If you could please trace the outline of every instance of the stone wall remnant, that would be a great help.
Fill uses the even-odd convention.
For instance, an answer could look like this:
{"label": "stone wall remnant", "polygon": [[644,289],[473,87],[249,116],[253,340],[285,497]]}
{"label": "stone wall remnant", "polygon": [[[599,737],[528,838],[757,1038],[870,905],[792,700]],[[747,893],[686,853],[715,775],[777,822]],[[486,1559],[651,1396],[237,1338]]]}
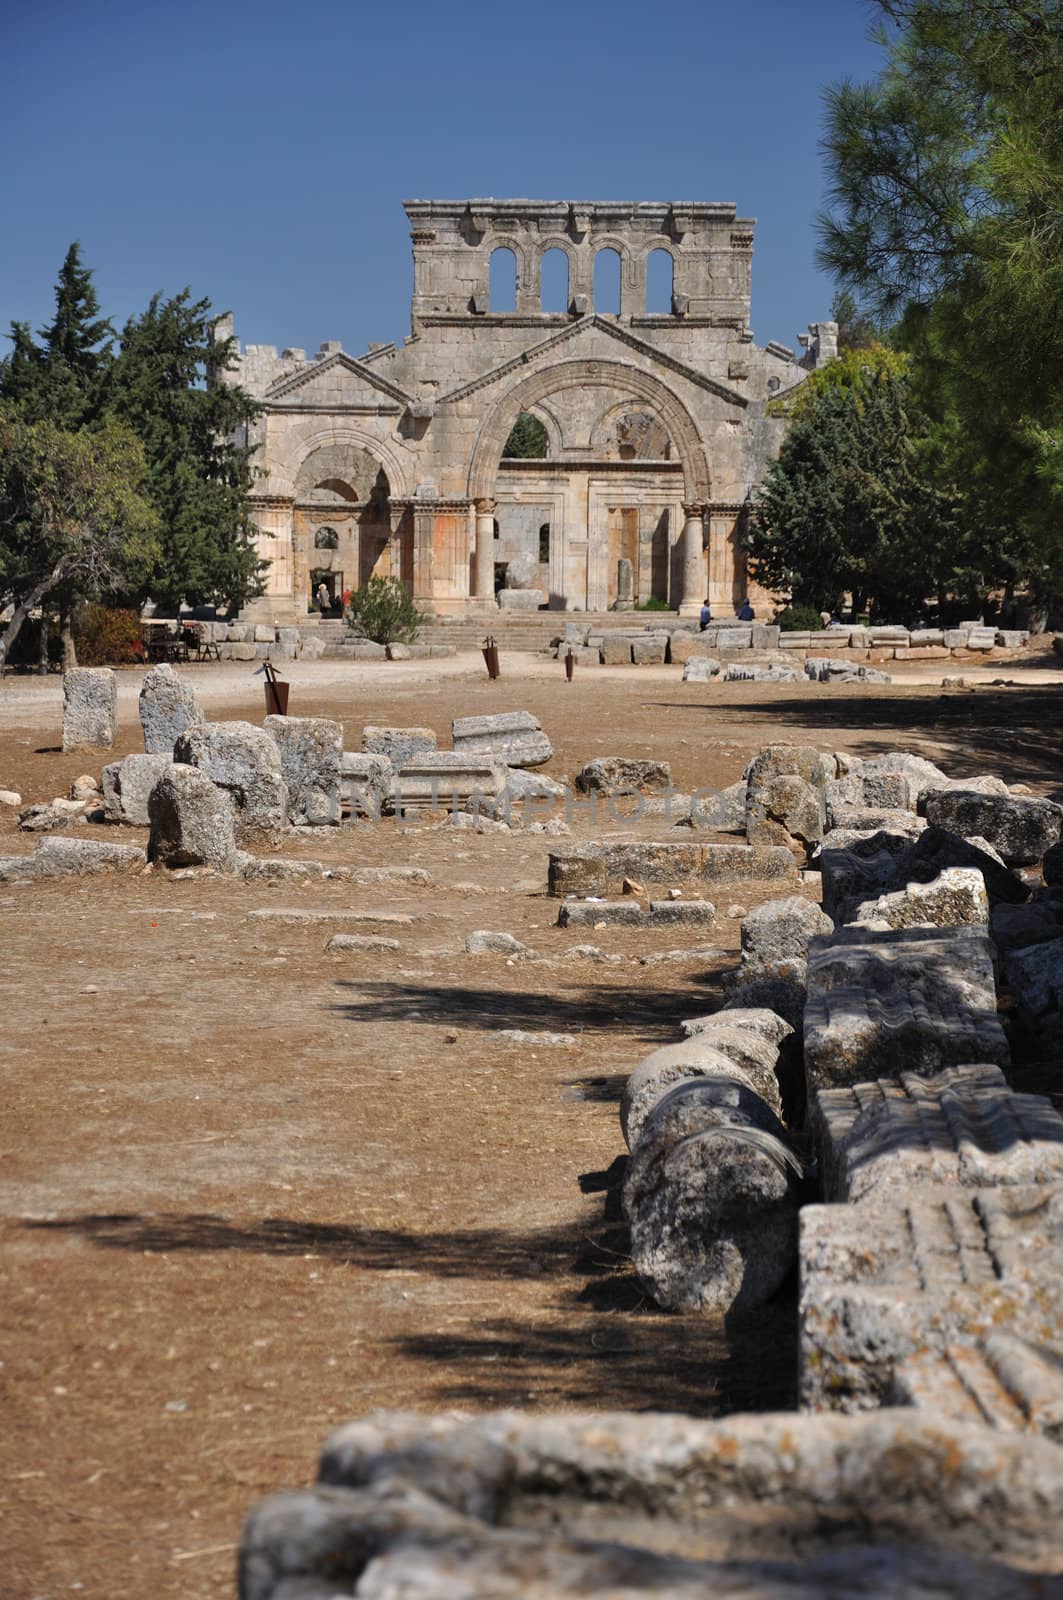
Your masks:
{"label": "stone wall remnant", "polygon": [[75,668],[63,674],[64,702],[62,744],[64,751],[86,748],[110,748],[114,743],[117,731],[117,680],[115,672],[109,668]]}

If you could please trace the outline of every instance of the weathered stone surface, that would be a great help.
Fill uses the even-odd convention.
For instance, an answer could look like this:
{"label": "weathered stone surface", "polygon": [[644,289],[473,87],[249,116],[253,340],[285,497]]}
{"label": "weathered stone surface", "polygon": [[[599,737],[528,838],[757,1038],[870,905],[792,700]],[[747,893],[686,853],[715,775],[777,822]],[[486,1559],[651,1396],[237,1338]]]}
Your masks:
{"label": "weathered stone surface", "polygon": [[394,926],[412,926],[415,920],[412,915],[382,910],[346,910],[299,907],[262,907],[247,912],[247,921],[268,923],[320,925],[334,922]]}
{"label": "weathered stone surface", "polygon": [[75,668],[63,674],[64,703],[62,745],[64,751],[87,747],[109,747],[113,745],[117,730],[117,681],[115,672],[109,668]]}
{"label": "weathered stone surface", "polygon": [[1044,1096],[1012,1092],[998,1067],[986,1064],[954,1067],[926,1078],[913,1074],[820,1091],[810,1101],[808,1125],[819,1160],[821,1190],[825,1200],[856,1202],[878,1192],[898,1198],[920,1185],[943,1184],[978,1187],[1063,1181],[1063,1120]]}
{"label": "weathered stone surface", "polygon": [[497,759],[488,754],[478,755],[433,750],[406,757],[396,772],[392,784],[390,804],[399,813],[412,809],[459,809],[481,802],[492,803],[483,809],[489,810],[505,788],[509,774],[507,768]]}
{"label": "weathered stone surface", "polygon": [[208,866],[231,872],[237,867],[234,809],[228,794],[212,782],[205,772],[196,767],[175,764],[161,775],[151,792],[148,805],[150,829],[148,855],[150,860],[170,868]]}
{"label": "weathered stone surface", "polygon": [[540,765],[551,760],[553,749],[538,720],[530,712],[513,712],[453,719],[452,728],[454,751],[475,754],[489,753],[508,766],[520,768]]}
{"label": "weathered stone surface", "polygon": [[689,824],[696,829],[715,832],[745,833],[746,784],[742,779],[722,790],[698,789],[690,796]]}
{"label": "weathered stone surface", "polygon": [[552,853],[549,858],[549,891],[552,895],[581,894],[605,894],[614,888],[618,893],[625,876],[643,884],[724,883],[731,881],[796,881],[796,864],[790,851],[780,847],[761,850],[748,845],[663,842],[614,843],[598,841]]}
{"label": "weathered stone surface", "polygon": [[491,815],[513,822],[518,817],[527,824],[534,817],[543,817],[553,809],[556,802],[565,798],[568,792],[564,785],[542,774],[516,769],[508,773],[505,787],[491,807]]}
{"label": "weathered stone surface", "polygon": [[528,946],[508,933],[477,930],[466,936],[465,949],[467,954],[499,954],[520,959],[526,959],[535,954]]}
{"label": "weathered stone surface", "polygon": [[105,872],[126,872],[142,870],[147,864],[147,857],[143,849],[132,846],[99,842],[82,838],[47,838],[38,845],[35,854],[36,877],[45,878],[76,876]]}
{"label": "weathered stone surface", "polygon": [[991,942],[983,928],[958,927],[945,930],[914,928],[877,932],[859,926],[840,929],[830,938],[811,940],[808,957],[808,998],[804,1017],[806,1079],[810,1090],[854,1083],[911,1070],[925,1077],[950,1066],[972,1062],[1009,1063],[1008,1045],[997,1014]]}
{"label": "weathered stone surface", "polygon": [[764,846],[783,845],[803,852],[822,838],[825,830],[825,784],[837,775],[835,759],[812,747],[780,744],[766,747],[750,763],[745,774],[747,788],[746,831],[750,844]]}
{"label": "weathered stone surface", "polygon": [[326,944],[326,953],[337,955],[370,954],[387,954],[400,951],[402,947],[399,941],[376,935],[362,935],[343,933],[338,933],[330,936]]}
{"label": "weathered stone surface", "polygon": [[19,814],[18,827],[21,832],[48,832],[67,829],[77,823],[84,821],[86,808],[85,802],[71,802],[64,799],[57,799],[51,802],[39,802],[24,808]]}
{"label": "weathered stone surface", "polygon": [[490,1413],[476,1417],[378,1413],[334,1430],[321,1453],[317,1487],[272,1496],[255,1507],[244,1525],[239,1558],[242,1600],[320,1600],[339,1593],[381,1600],[633,1600],[638,1594],[672,1600],[854,1600],[857,1595],[918,1600],[1045,1600],[1060,1562],[1063,1452],[1048,1439],[998,1434],[935,1412],[898,1409],[866,1416],[742,1415],[711,1421],[651,1413]]}
{"label": "weathered stone surface", "polygon": [[1054,936],[1051,940],[1010,951],[1005,957],[1005,970],[1008,984],[1023,1020],[1040,1048],[1053,1055],[1063,1047],[1063,940]]}
{"label": "weathered stone surface", "polygon": [[838,829],[866,834],[884,831],[901,834],[914,840],[927,826],[925,819],[906,809],[864,806],[840,806],[835,806],[831,815],[832,832]]}
{"label": "weathered stone surface", "polygon": [[924,808],[928,822],[966,838],[977,835],[990,841],[1008,866],[1035,864],[1041,861],[1046,851],[1059,842],[1063,817],[1063,809],[1048,800],[1010,795],[985,794],[959,789],[936,790],[925,797]]}
{"label": "weathered stone surface", "polygon": [[[632,657],[631,638],[622,635],[605,634],[599,648],[601,665],[631,665]],[[565,653],[563,649],[559,653],[563,659]]]}
{"label": "weathered stone surface", "polygon": [[668,647],[668,635],[661,633],[632,638],[632,660],[634,664],[661,664],[665,663]]}
{"label": "weathered stone surface", "polygon": [[394,771],[391,761],[384,755],[342,751],[340,761],[340,785],[341,801],[346,804],[352,818],[363,817],[373,820],[379,820],[390,797]]}
{"label": "weathered stone surface", "polygon": [[968,925],[988,926],[990,909],[983,876],[975,868],[947,868],[928,883],[913,882],[904,888],[861,903],[852,924],[876,928],[945,927]]}
{"label": "weathered stone surface", "polygon": [[682,682],[707,682],[719,675],[721,668],[721,663],[719,659],[708,655],[690,654],[685,661],[682,678]]}
{"label": "weathered stone surface", "polygon": [[71,783],[69,798],[75,801],[80,801],[90,803],[98,803],[101,799],[101,781],[91,774],[81,774]]}
{"label": "weathered stone surface", "polygon": [[17,791],[0,789],[0,805],[8,807],[19,807],[22,803],[22,797]]}
{"label": "weathered stone surface", "polygon": [[807,996],[807,978],[804,963],[792,961],[775,967],[750,968],[738,972],[728,987],[728,997],[721,1010],[770,1010],[782,1018],[795,1033],[801,1033]]}
{"label": "weathered stone surface", "polygon": [[646,913],[636,899],[629,898],[621,900],[592,899],[584,900],[566,900],[560,905],[557,921],[558,927],[644,926],[646,922]]}
{"label": "weathered stone surface", "polygon": [[504,611],[537,611],[546,604],[547,596],[545,592],[537,588],[518,589],[514,588],[506,588],[498,592],[497,601],[500,609]]}
{"label": "weathered stone surface", "polygon": [[389,760],[397,771],[408,759],[435,751],[437,742],[434,730],[424,727],[411,727],[407,728],[366,725],[363,729],[361,737],[361,749],[363,753],[384,756]]}
{"label": "weathered stone surface", "polygon": [[905,882],[928,882],[948,867],[972,867],[982,873],[990,902],[1023,903],[1028,897],[1028,890],[1016,876],[975,839],[964,839],[945,829],[931,825],[915,841],[908,852],[898,858],[895,868],[895,881],[888,887],[899,888]]}
{"label": "weathered stone surface", "polygon": [[584,765],[576,775],[575,788],[583,793],[615,794],[633,790],[651,792],[666,790],[671,786],[671,775],[668,763],[650,760],[617,756],[597,758]]}
{"label": "weathered stone surface", "polygon": [[507,563],[505,580],[507,588],[511,590],[537,590],[539,586],[540,569],[539,564],[531,552],[522,552]]}
{"label": "weathered stone surface", "polygon": [[35,855],[21,856],[0,856],[0,883],[17,883],[33,881],[37,875]]}
{"label": "weathered stone surface", "polygon": [[150,668],[145,676],[139,697],[139,712],[146,754],[163,754],[172,761],[175,740],[187,728],[204,722],[203,713],[196,700],[192,686],[168,663],[161,663]]}
{"label": "weathered stone surface", "polygon": [[701,1034],[713,1034],[720,1028],[729,1033],[733,1028],[754,1034],[775,1046],[780,1046],[793,1035],[794,1029],[782,1016],[766,1008],[741,1008],[727,1007],[720,1011],[682,1021],[680,1027],[685,1036],[691,1037]]}
{"label": "weathered stone surface", "polygon": [[121,761],[104,766],[102,774],[104,813],[109,822],[146,826],[149,822],[148,803],[151,791],[158,779],[172,764],[172,755],[166,754],[133,754]]}
{"label": "weathered stone surface", "polygon": [[834,829],[825,837],[814,859],[821,873],[823,910],[839,925],[857,914],[860,905],[890,890],[898,871],[898,857],[904,864],[909,856],[909,842],[906,835],[892,830],[877,830],[873,833]]}
{"label": "weathered stone surface", "polygon": [[[777,1115],[781,1115],[781,1100],[778,1080],[774,1070],[778,1055],[778,1049],[749,1030],[736,1029],[698,1035],[654,1051],[640,1062],[627,1079],[621,1099],[620,1112],[621,1129],[628,1148],[635,1149],[647,1119],[660,1101],[678,1083],[702,1077],[729,1078],[758,1095]],[[736,1037],[743,1059],[727,1047]]]}
{"label": "weathered stone surface", "polygon": [[288,820],[295,826],[335,825],[340,822],[343,743],[343,728],[340,722],[322,718],[269,715],[263,723],[264,732],[276,743],[279,752],[281,773],[288,795]]}
{"label": "weathered stone surface", "polygon": [[277,743],[265,732],[246,721],[231,721],[190,726],[175,742],[174,757],[176,763],[196,767],[230,797],[238,839],[278,838],[287,824],[288,800]]}
{"label": "weathered stone surface", "polygon": [[990,926],[994,942],[1000,952],[1004,953],[1063,936],[1063,903],[1045,898],[1020,906],[1000,903],[991,909]]}
{"label": "weathered stone surface", "polygon": [[794,683],[803,681],[805,675],[795,667],[780,663],[757,663],[731,662],[725,668],[722,679],[726,682],[738,682],[742,681],[780,683]]}
{"label": "weathered stone surface", "polygon": [[805,959],[810,938],[832,932],[834,924],[814,902],[798,895],[765,902],[744,917],[741,926],[741,945],[743,965],[764,965],[795,958]]}
{"label": "weathered stone surface", "polygon": [[[685,664],[692,660],[711,660],[716,649],[716,638],[715,634],[710,638],[707,633],[684,630],[677,630],[671,634],[669,655],[673,664]],[[715,668],[718,672],[720,665],[718,661]]]}
{"label": "weathered stone surface", "polygon": [[640,1282],[662,1307],[674,1310],[710,1309],[722,1313],[761,1305],[780,1285],[796,1257],[798,1188],[802,1170],[780,1122],[765,1102],[733,1077],[700,1077],[674,1086],[656,1105],[642,1128],[628,1167],[622,1199],[631,1230],[632,1261]]}
{"label": "weathered stone surface", "polygon": [[[893,1197],[882,1191],[855,1205],[806,1206],[801,1215],[801,1400],[806,1407],[854,1411],[892,1402],[895,1396],[986,1419],[998,1430],[1018,1430],[1027,1444],[1031,1427],[1063,1438],[1060,1326],[1063,1320],[1063,1190],[1059,1185],[1002,1185],[988,1190],[936,1185]],[[994,1343],[1003,1333],[1020,1359],[1003,1361]],[[904,1371],[916,1359],[924,1380],[908,1386]],[[924,1381],[929,1362],[936,1380],[931,1387]],[[957,1370],[973,1381],[968,1385],[955,1382]]]}
{"label": "weathered stone surface", "polygon": [[[649,953],[638,957],[639,966],[650,967],[665,964],[681,964],[703,966],[707,962],[715,962],[725,953],[713,946],[687,945],[679,948],[665,949],[656,949]],[[618,960],[623,958],[613,957]]]}
{"label": "weathered stone surface", "polygon": [[1051,885],[1063,885],[1063,841],[1050,847],[1045,853],[1042,865],[1042,870],[1045,883]]}

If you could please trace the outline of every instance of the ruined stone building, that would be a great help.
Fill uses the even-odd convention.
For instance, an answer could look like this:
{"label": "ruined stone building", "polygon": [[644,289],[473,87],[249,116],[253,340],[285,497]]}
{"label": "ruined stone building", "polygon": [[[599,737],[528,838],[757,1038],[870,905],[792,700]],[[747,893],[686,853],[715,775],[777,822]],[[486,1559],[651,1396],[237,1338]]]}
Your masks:
{"label": "ruined stone building", "polygon": [[[400,574],[423,609],[441,614],[493,609],[508,564],[518,556],[552,609],[601,611],[615,603],[620,559],[630,560],[636,602],[653,596],[689,614],[707,596],[723,610],[742,598],[747,583],[735,536],[766,463],[777,450],[784,424],[767,407],[836,350],[836,327],[813,323],[801,362],[782,345],[755,346],[749,326],[753,224],[722,203],[483,200],[406,202],[415,261],[411,335],[400,345],[374,345],[358,358],[327,342],[309,359],[303,350],[249,344],[225,377],[261,399],[265,410],[253,433],[260,476],[252,506],[269,570],[264,608],[279,619],[303,616],[322,582],[336,599],[374,574]],[[522,413],[545,429],[545,456],[511,460],[505,446]]]}

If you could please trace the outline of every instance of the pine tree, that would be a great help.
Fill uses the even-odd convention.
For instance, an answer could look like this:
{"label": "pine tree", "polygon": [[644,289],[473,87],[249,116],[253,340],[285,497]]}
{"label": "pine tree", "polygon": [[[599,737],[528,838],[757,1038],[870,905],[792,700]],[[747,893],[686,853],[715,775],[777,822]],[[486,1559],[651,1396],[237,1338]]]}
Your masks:
{"label": "pine tree", "polygon": [[67,430],[92,423],[99,418],[105,402],[106,379],[111,366],[113,330],[109,320],[102,318],[91,272],[82,261],[78,242],[68,248],[55,288],[56,313],[52,323],[39,331],[40,345],[34,342],[27,323],[11,323],[12,350],[0,367],[0,398],[15,404],[26,421],[50,420]]}
{"label": "pine tree", "polygon": [[162,603],[242,605],[261,590],[261,572],[247,500],[252,481],[249,426],[261,409],[241,388],[207,379],[208,368],[222,372],[231,360],[235,340],[214,341],[215,318],[208,299],[193,301],[188,288],[168,300],[156,294],[145,313],[126,322],[109,385],[109,411],[139,435],[147,457],[150,492],[161,521],[160,557],[143,590]]}

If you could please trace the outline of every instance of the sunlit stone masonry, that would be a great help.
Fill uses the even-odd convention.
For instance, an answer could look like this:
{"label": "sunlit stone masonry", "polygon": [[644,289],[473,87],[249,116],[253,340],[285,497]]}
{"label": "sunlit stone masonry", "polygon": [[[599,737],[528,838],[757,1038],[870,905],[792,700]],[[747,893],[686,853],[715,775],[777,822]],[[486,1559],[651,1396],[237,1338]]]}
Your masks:
{"label": "sunlit stone masonry", "polygon": [[[248,344],[220,381],[239,383],[263,402],[263,413],[250,430],[260,475],[251,504],[263,557],[271,563],[261,616],[292,623],[305,616],[324,584],[333,606],[373,576],[397,575],[410,582],[419,607],[442,615],[549,608],[597,611],[658,599],[694,616],[707,595],[723,616],[745,597],[747,580],[737,538],[751,496],[786,426],[767,409],[837,351],[836,324],[811,323],[802,356],[777,343],[757,347],[749,324],[754,224],[729,203],[473,199],[405,202],[414,253],[411,334],[402,344],[374,344],[357,358],[330,341],[308,358],[303,349]],[[543,455],[528,460],[506,454],[511,432],[520,417],[533,419]]]}

